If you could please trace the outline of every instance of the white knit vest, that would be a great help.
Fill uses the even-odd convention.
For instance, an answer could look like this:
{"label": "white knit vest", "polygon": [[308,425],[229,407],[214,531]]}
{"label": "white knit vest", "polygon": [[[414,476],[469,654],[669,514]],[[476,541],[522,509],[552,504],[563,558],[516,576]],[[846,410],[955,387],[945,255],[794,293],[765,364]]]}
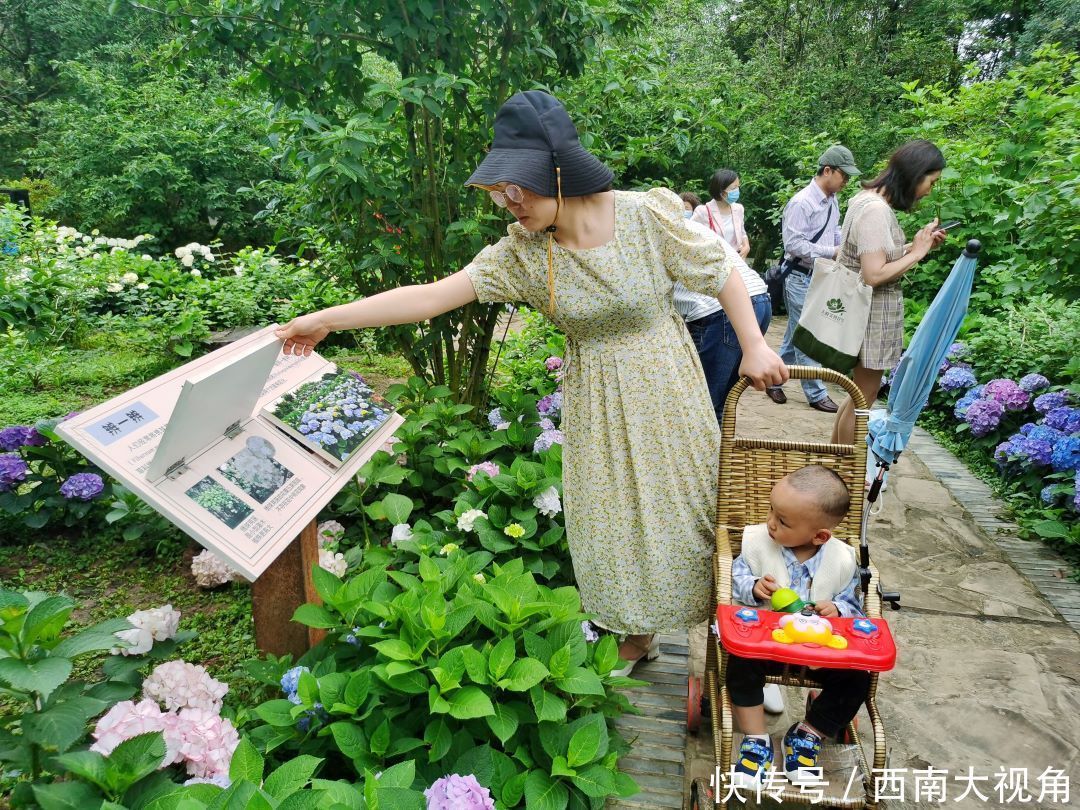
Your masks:
{"label": "white knit vest", "polygon": [[[833,600],[849,584],[856,570],[856,557],[853,549],[843,541],[833,537],[820,547],[817,555],[822,558],[811,584],[809,595],[812,602]],[[766,523],[744,527],[741,553],[755,577],[759,578],[767,574],[771,574],[781,588],[790,587],[790,579],[782,552],[782,547],[770,538]]]}

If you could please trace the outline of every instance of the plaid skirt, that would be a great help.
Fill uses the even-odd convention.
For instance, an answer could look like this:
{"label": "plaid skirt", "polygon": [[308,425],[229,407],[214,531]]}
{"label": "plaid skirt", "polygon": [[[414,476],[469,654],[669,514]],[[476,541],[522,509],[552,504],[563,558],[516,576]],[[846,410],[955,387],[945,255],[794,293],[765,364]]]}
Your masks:
{"label": "plaid skirt", "polygon": [[891,369],[900,358],[903,345],[904,323],[904,313],[903,298],[900,284],[898,282],[874,288],[870,314],[859,358],[862,368],[884,370]]}

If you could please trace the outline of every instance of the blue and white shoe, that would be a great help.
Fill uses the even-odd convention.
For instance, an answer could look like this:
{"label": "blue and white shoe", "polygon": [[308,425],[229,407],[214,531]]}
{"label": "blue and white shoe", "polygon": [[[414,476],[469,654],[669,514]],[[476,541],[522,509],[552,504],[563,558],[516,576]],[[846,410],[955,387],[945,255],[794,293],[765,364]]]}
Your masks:
{"label": "blue and white shoe", "polygon": [[822,742],[821,738],[802,725],[797,723],[788,730],[783,739],[784,771],[787,778],[792,784],[807,784],[820,783],[822,775],[818,762]]}
{"label": "blue and white shoe", "polygon": [[757,737],[743,737],[739,752],[732,769],[731,783],[734,788],[750,791],[759,790],[761,786],[767,783],[768,775],[773,769],[773,748],[770,740],[764,742]]}

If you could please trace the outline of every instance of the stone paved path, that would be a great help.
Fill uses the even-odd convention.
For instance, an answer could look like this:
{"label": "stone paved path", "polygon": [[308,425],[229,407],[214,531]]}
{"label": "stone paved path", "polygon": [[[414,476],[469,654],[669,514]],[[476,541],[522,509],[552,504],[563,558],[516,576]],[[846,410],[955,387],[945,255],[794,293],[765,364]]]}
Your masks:
{"label": "stone paved path", "polygon": [[[978,523],[993,528],[997,506],[992,500],[976,505],[965,495],[966,509],[918,455],[920,446],[930,463],[940,467],[941,449],[922,433],[892,470],[881,513],[871,519],[870,548],[886,589],[901,591],[903,610],[887,614],[900,650],[897,669],[882,676],[877,697],[890,744],[889,767],[905,771],[905,799],[886,802],[889,809],[937,807],[934,801],[914,800],[915,770],[948,769],[946,807],[999,808],[1023,806],[1017,799],[1001,801],[995,786],[998,769],[1025,768],[1033,801],[1025,805],[1046,808],[1080,805],[1080,637],[1003,551],[1002,545],[1014,556],[1026,554],[1023,542],[1005,537],[1001,546]],[[757,392],[743,394],[738,413],[739,434],[828,441],[832,418],[808,408],[798,383],[787,384],[788,404],[779,407]],[[688,797],[690,779],[713,773],[711,727],[706,727],[698,737],[688,737],[685,774]],[[1049,765],[1071,777],[1070,802],[1055,804],[1050,793],[1039,802],[1040,776]],[[1071,600],[1076,587],[1061,579],[1052,557],[1034,543],[1029,554],[1047,562],[1039,567]],[[691,629],[690,666],[695,673],[703,669],[705,625]],[[976,782],[986,801],[972,795],[955,802],[967,785],[955,778],[970,771],[989,780]],[[788,710],[803,707],[799,690],[787,689]],[[770,729],[777,734],[799,717],[775,718]],[[783,319],[769,329],[773,345],[782,333]],[[955,468],[941,475],[952,486],[962,474]],[[870,728],[864,716],[860,728]]]}

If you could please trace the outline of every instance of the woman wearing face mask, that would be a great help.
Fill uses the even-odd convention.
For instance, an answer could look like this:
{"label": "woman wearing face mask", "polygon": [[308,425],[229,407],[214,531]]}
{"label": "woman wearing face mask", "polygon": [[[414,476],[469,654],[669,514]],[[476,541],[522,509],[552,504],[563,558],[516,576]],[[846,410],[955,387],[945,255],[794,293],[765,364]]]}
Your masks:
{"label": "woman wearing face mask", "polygon": [[[693,292],[677,281],[674,286],[674,300],[676,309],[685,320],[688,331],[695,344],[706,379],[717,422],[721,421],[726,397],[739,378],[742,350],[736,333],[726,313],[716,298]],[[735,247],[729,240],[723,239],[722,244],[731,257],[747,290],[761,334],[765,334],[771,319],[772,303],[765,282],[735,252]],[[684,204],[686,217],[691,218],[692,226],[704,231],[707,227],[691,213],[706,209],[692,192],[684,192],[679,195]]]}
{"label": "woman wearing face mask", "polygon": [[709,192],[712,198],[709,203],[697,207],[694,212],[693,219],[716,233],[728,242],[745,261],[750,251],[750,244],[745,231],[744,222],[744,208],[738,201],[740,194],[740,180],[738,174],[731,169],[723,168],[715,172],[709,183]]}
{"label": "woman wearing face mask", "polygon": [[510,98],[496,114],[493,145],[466,184],[483,190],[515,217],[504,238],[482,250],[467,267],[433,283],[404,287],[298,318],[278,330],[286,353],[305,354],[331,331],[423,321],[472,302],[524,302],[547,315],[566,335],[563,387],[563,481],[566,534],[583,606],[606,629],[627,635],[619,655],[630,664],[658,654],[657,632],[690,626],[707,618],[710,609],[719,434],[694,346],[671,300],[674,281],[723,301],[744,350],[741,370],[760,388],[786,380],[788,371],[760,334],[743,282],[717,238],[689,226],[679,197],[665,188],[641,192],[612,191],[613,172],[583,148],[563,104],[545,92],[525,91]]}

